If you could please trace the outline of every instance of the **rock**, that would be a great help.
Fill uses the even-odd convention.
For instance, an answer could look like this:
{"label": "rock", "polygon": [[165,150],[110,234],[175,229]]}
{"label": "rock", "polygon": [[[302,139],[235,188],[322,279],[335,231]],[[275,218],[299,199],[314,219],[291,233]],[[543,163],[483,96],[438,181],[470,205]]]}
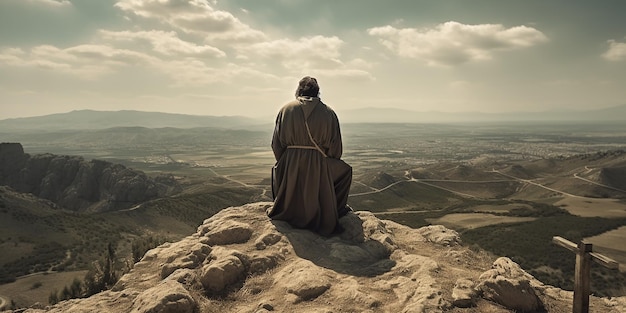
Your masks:
{"label": "rock", "polygon": [[164,264],[161,271],[161,278],[165,278],[178,269],[185,268],[191,269],[196,267],[204,261],[207,257],[211,251],[211,248],[207,245],[200,243],[198,243],[190,248],[190,252],[188,254],[181,256],[169,256],[167,264]]}
{"label": "rock", "polygon": [[220,293],[229,285],[239,280],[245,269],[244,265],[241,259],[236,256],[236,252],[227,250],[220,247],[219,249],[215,249],[211,254],[212,260],[202,268],[202,272],[200,276],[200,281],[207,292],[214,293]]}
{"label": "rock", "polygon": [[276,275],[278,284],[288,293],[297,296],[294,302],[306,301],[314,299],[318,297],[325,292],[331,287],[331,280],[327,273],[318,269],[314,264],[309,261],[304,260],[300,260],[284,268],[281,272]]}
{"label": "rock", "polygon": [[274,308],[271,304],[267,303],[260,303],[258,307],[259,309],[263,309],[267,311],[273,311],[274,309]]}
{"label": "rock", "polygon": [[203,236],[207,237],[202,242],[212,246],[213,245],[226,245],[230,244],[243,243],[248,241],[252,235],[253,231],[249,225],[245,223],[239,222],[229,219],[216,221],[212,219],[207,219],[198,229],[199,236]]}
{"label": "rock", "polygon": [[626,312],[626,296],[621,296],[623,297],[612,297],[604,300],[605,303],[610,307],[614,308],[619,312]]}
{"label": "rock", "polygon": [[481,291],[484,298],[500,304],[508,308],[523,312],[536,312],[544,306],[531,286],[529,277],[530,275],[523,271],[518,265],[507,258],[501,257],[494,262],[492,269],[482,274],[479,278],[480,282],[476,289]]}
{"label": "rock", "polygon": [[440,270],[439,264],[435,261],[427,257],[411,254],[401,250],[397,250],[391,255],[391,259],[397,262],[394,270],[402,273],[406,273],[410,277],[402,276],[398,276],[392,278],[382,285],[393,290],[403,307],[397,309],[398,312],[443,312],[443,308],[448,306],[447,301],[442,297],[442,293],[433,275]]}
{"label": "rock", "polygon": [[266,272],[274,268],[278,265],[280,261],[284,260],[284,257],[280,254],[269,254],[261,255],[255,254],[250,257],[249,262],[249,269],[248,271],[252,274],[261,274]]}
{"label": "rock", "polygon": [[283,236],[276,232],[271,230],[266,232],[259,236],[259,237],[255,243],[255,247],[259,250],[263,250],[264,249],[268,246],[274,245],[275,244],[282,240]]}
{"label": "rock", "polygon": [[0,185],[6,185],[16,189],[21,185],[21,181],[20,172],[26,162],[30,157],[29,155],[24,153],[22,145],[18,143],[0,143]]}
{"label": "rock", "polygon": [[190,269],[178,269],[170,275],[168,277],[169,280],[177,281],[179,283],[186,286],[195,286],[198,281],[198,278],[196,272]]}
{"label": "rock", "polygon": [[437,244],[449,246],[458,245],[461,243],[460,236],[456,231],[447,228],[441,225],[432,225],[417,229],[417,233],[421,234],[425,239],[429,241]]}
{"label": "rock", "polygon": [[194,313],[197,307],[197,303],[185,288],[180,284],[174,281],[167,280],[154,287],[147,290],[139,295],[133,303],[133,308],[132,313]]}
{"label": "rock", "polygon": [[22,193],[30,193],[41,198],[49,200],[63,208],[75,211],[87,211],[92,212],[125,209],[156,198],[176,193],[182,189],[175,180],[161,178],[157,180],[151,178],[140,171],[130,169],[121,165],[99,160],[86,161],[82,157],[45,154],[33,155],[25,154],[22,147],[19,143],[1,143],[0,148],[0,185],[6,185]]}
{"label": "rock", "polygon": [[478,297],[477,292],[474,288],[474,283],[470,280],[465,278],[461,278],[456,281],[454,288],[452,292],[453,305],[457,307],[466,308],[474,306],[476,301]]}

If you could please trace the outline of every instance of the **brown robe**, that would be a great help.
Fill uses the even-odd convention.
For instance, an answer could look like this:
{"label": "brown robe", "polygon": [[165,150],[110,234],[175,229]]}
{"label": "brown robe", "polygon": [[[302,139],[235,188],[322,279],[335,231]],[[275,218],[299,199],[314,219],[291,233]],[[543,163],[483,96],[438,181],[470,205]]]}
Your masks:
{"label": "brown robe", "polygon": [[[288,221],[294,227],[311,229],[324,235],[329,235],[335,230],[338,219],[337,209],[345,207],[352,178],[352,169],[341,161],[329,160],[316,150],[309,137],[304,121],[307,120],[312,137],[329,158],[340,159],[342,152],[342,139],[338,119],[334,111],[315,97],[299,97],[298,99],[286,104],[278,114],[272,140],[272,147],[276,160],[273,184],[274,205],[267,213],[272,219]],[[345,165],[341,172],[331,170],[338,162]],[[293,146],[305,146],[310,148],[297,147]]]}

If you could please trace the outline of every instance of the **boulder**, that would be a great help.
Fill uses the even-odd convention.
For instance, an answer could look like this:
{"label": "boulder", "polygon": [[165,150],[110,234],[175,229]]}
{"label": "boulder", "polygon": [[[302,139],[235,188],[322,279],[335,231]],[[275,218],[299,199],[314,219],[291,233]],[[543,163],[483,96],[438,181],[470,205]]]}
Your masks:
{"label": "boulder", "polygon": [[197,308],[197,303],[186,289],[182,285],[175,281],[170,280],[166,280],[156,286],[145,291],[138,295],[136,299],[133,302],[133,309],[130,313],[195,313]]}
{"label": "boulder", "polygon": [[213,250],[210,257],[211,261],[204,265],[202,268],[200,276],[200,281],[208,293],[221,293],[225,288],[239,280],[245,271],[245,267],[240,257],[236,255],[241,254],[235,251],[225,249],[220,247]]}
{"label": "boulder", "polygon": [[531,285],[531,276],[524,271],[515,263],[508,258],[502,257],[496,260],[493,264],[492,269],[485,272],[479,277],[479,283],[477,288],[482,294],[483,298],[493,301],[511,309],[521,312],[536,312],[542,308],[543,304],[535,292],[534,288]]}
{"label": "boulder", "polygon": [[465,278],[461,278],[456,281],[454,288],[452,292],[452,304],[457,307],[466,308],[474,306],[478,298],[478,294],[474,287],[474,283],[472,280]]}

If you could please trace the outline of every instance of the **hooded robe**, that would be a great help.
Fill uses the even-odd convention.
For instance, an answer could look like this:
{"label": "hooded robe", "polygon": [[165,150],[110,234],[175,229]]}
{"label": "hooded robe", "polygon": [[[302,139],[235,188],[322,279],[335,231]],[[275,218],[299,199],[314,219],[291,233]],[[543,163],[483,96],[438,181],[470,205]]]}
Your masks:
{"label": "hooded robe", "polygon": [[[325,235],[333,234],[338,221],[337,209],[345,207],[352,178],[352,168],[341,161],[336,162],[342,156],[342,141],[338,118],[333,110],[316,97],[298,97],[297,100],[287,103],[278,113],[272,140],[272,149],[277,160],[273,180],[274,206],[268,210],[268,216],[276,220],[283,220],[298,228],[308,228]],[[324,152],[326,157],[316,149],[307,131],[305,120],[306,119],[313,139]],[[339,171],[331,169],[339,163],[344,164]],[[337,160],[327,160],[332,157]]]}

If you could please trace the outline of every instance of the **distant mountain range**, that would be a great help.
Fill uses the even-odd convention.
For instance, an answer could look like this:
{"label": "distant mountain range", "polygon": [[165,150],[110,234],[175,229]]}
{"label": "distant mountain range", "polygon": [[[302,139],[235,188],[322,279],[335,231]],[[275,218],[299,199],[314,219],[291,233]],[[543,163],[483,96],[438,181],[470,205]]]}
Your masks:
{"label": "distant mountain range", "polygon": [[467,112],[459,112],[451,113],[435,111],[431,111],[421,112],[410,110],[390,108],[366,108],[342,111],[338,112],[340,121],[344,123],[447,123],[470,122],[586,122],[609,121],[626,121],[626,105],[622,105],[608,108],[588,110],[555,110],[536,112],[519,112],[497,113]]}
{"label": "distant mountain range", "polygon": [[[0,131],[17,131],[40,130],[47,131],[70,130],[89,130],[119,127],[174,128],[193,128],[202,127],[229,128],[234,129],[264,124],[261,120],[239,116],[206,116],[136,111],[129,110],[111,111],[77,110],[71,112],[32,117],[7,119],[0,120]],[[265,124],[270,124],[266,120]]]}
{"label": "distant mountain range", "polygon": [[[267,129],[269,125],[273,124],[273,117],[262,118],[252,118],[240,116],[206,116],[136,111],[129,110],[115,111],[76,110],[71,112],[24,118],[15,118],[0,120],[0,132],[29,131],[36,130],[46,131],[100,129],[117,127],[176,128],[185,128],[208,127],[234,129]],[[434,111],[421,112],[410,110],[391,108],[366,108],[351,110],[337,110],[341,123],[443,123],[476,122],[613,122],[626,121],[626,105],[590,110],[555,110],[539,112],[520,112],[498,113],[464,112],[450,113]]]}

